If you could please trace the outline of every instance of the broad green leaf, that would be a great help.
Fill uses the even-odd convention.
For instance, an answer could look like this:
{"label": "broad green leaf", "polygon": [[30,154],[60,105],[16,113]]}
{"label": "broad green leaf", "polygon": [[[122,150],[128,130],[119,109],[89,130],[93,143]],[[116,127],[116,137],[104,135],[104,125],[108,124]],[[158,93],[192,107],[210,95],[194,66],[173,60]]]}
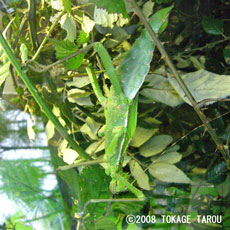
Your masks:
{"label": "broad green leaf", "polygon": [[169,164],[174,164],[180,161],[182,157],[182,155],[177,152],[168,152],[170,153],[163,154],[158,157],[153,157],[152,160],[153,163],[162,162],[171,163]]}
{"label": "broad green leaf", "polygon": [[131,146],[136,147],[140,147],[142,145],[152,137],[158,130],[158,128],[152,129],[146,129],[138,126],[130,143]]}
{"label": "broad green leaf", "polygon": [[170,84],[167,78],[157,74],[151,74],[146,77],[146,81],[148,84],[148,88],[146,88],[141,91],[141,95],[142,95],[151,100],[154,102],[160,102],[168,105],[174,107],[176,106],[184,103],[184,101],[181,97],[176,91]]}
{"label": "broad green leaf", "polygon": [[67,33],[66,40],[72,41],[73,43],[76,38],[76,25],[75,21],[72,16],[68,13],[69,14],[64,14],[61,18],[59,22],[60,22],[61,26],[64,30],[66,30]]}
{"label": "broad green leaf", "polygon": [[89,2],[91,2],[95,4],[98,8],[102,8],[106,9],[109,13],[119,13],[123,14],[124,17],[128,17],[128,15],[126,11],[125,4],[123,0],[115,0],[111,1],[105,0],[89,0]]}
{"label": "broad green leaf", "polygon": [[228,176],[225,181],[221,184],[216,185],[215,188],[218,193],[221,197],[225,197],[229,194],[230,190],[230,185],[229,187],[230,183],[230,179],[229,176]]}
{"label": "broad green leaf", "polygon": [[51,121],[49,120],[46,125],[46,128],[45,128],[47,140],[49,140],[54,136],[55,132],[55,127]]}
{"label": "broad green leaf", "polygon": [[33,128],[33,122],[31,118],[28,118],[27,121],[27,133],[30,140],[35,140],[35,132]]}
{"label": "broad green leaf", "polygon": [[25,63],[28,59],[28,48],[27,47],[23,42],[20,47],[21,56],[22,62],[23,63]]}
{"label": "broad green leaf", "polygon": [[145,143],[140,149],[140,154],[145,157],[150,157],[155,155],[161,152],[172,142],[173,138],[171,136],[167,135],[156,135],[158,136],[154,136]]}
{"label": "broad green leaf", "polygon": [[61,153],[63,154],[63,161],[68,164],[73,164],[74,162],[78,157],[78,153],[72,149],[68,148],[64,149],[63,148]]}
{"label": "broad green leaf", "polygon": [[154,163],[149,166],[149,172],[151,175],[159,180],[170,183],[187,183],[185,184],[191,183],[191,180],[185,175],[183,171],[182,171],[174,165],[168,163],[162,162],[158,162],[160,163]]}
{"label": "broad green leaf", "polygon": [[[146,76],[149,70],[150,64],[152,58],[155,45],[152,39],[146,29],[143,30],[139,38],[135,42],[131,49],[128,52],[126,56],[121,63],[118,68],[118,74],[122,82],[123,88],[125,94],[129,99],[133,99],[143,83]],[[151,17],[150,22],[152,28],[157,34],[163,23],[167,20],[170,10],[171,12],[172,7],[168,7],[159,11]]]}
{"label": "broad green leaf", "polygon": [[10,66],[10,62],[7,57],[0,44],[0,86],[4,83],[7,77],[10,76],[10,72],[9,70]]}
{"label": "broad green leaf", "polygon": [[[205,99],[214,98],[224,98],[230,95],[230,77],[227,75],[220,75],[206,71],[207,70],[198,70],[200,71],[192,72],[181,76],[193,96],[197,102],[199,102]],[[170,83],[180,96],[185,102],[191,105],[191,104],[181,88],[175,78],[170,77],[169,79]],[[206,105],[214,103],[216,101],[211,101],[206,104]]]}
{"label": "broad green leaf", "polygon": [[146,190],[150,190],[149,179],[148,175],[144,172],[140,165],[135,161],[133,160],[131,160],[129,164],[130,170],[132,175],[137,181],[138,186],[141,188]]}
{"label": "broad green leaf", "polygon": [[202,20],[202,24],[203,28],[205,31],[206,32],[213,35],[219,35],[223,33],[224,29],[223,25],[224,25],[223,21],[218,19],[215,19],[210,17],[204,16]]}

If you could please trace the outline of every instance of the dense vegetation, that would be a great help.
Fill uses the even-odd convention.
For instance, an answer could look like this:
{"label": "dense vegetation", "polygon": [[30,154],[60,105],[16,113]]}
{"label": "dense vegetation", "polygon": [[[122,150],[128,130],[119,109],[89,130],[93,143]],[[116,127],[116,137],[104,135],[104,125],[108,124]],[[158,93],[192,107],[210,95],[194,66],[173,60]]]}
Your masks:
{"label": "dense vegetation", "polygon": [[[229,114],[230,79],[230,27],[229,13],[230,5],[227,1],[173,0],[138,1],[128,0],[43,0],[39,1],[31,0],[26,1],[14,1],[2,2],[2,17],[0,44],[0,79],[1,93],[13,106],[25,111],[30,115],[27,119],[27,132],[31,140],[38,138],[44,124],[50,152],[45,151],[44,158],[25,160],[2,160],[0,164],[1,177],[3,184],[1,190],[6,192],[10,198],[22,203],[30,210],[35,211],[33,218],[42,218],[47,220],[49,229],[182,229],[230,229],[229,144],[230,119]],[[30,229],[30,223],[17,214],[3,224],[2,229]],[[10,136],[10,119],[1,114],[0,149],[7,152],[6,135]],[[162,223],[162,215],[191,216],[191,224]],[[156,216],[156,221],[146,223],[127,224],[126,217],[130,214],[135,215]],[[57,187],[51,191],[41,190],[42,182],[48,174],[55,174],[57,178]],[[221,223],[208,223],[204,219],[201,223],[197,215],[223,216]],[[12,84],[18,96],[6,97],[9,84]],[[41,165],[46,157],[46,164],[52,167],[53,172],[49,172]],[[46,150],[46,145],[37,147]]]}

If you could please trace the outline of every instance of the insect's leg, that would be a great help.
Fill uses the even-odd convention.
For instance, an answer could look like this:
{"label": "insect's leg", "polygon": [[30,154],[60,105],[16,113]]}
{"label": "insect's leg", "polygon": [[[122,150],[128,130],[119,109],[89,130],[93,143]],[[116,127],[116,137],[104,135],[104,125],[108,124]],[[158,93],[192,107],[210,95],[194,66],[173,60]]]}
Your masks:
{"label": "insect's leg", "polygon": [[91,67],[86,67],[86,70],[88,74],[91,84],[96,95],[101,105],[104,106],[106,101],[106,98],[104,97],[102,92],[98,83],[98,81],[96,77],[95,73]]}
{"label": "insect's leg", "polygon": [[121,95],[123,92],[118,78],[116,73],[110,56],[108,52],[105,48],[101,43],[97,42],[98,43],[94,43],[95,45],[96,50],[98,53],[102,61],[106,71],[114,89],[116,95]]}

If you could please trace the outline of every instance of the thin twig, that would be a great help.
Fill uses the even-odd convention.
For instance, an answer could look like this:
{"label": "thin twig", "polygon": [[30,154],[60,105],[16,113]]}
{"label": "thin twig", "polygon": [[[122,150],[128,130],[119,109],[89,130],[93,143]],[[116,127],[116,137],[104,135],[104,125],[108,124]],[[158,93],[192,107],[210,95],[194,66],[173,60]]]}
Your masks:
{"label": "thin twig", "polygon": [[56,173],[58,171],[63,171],[78,167],[83,166],[95,165],[96,164],[104,163],[106,162],[102,159],[98,159],[100,160],[94,160],[85,162],[81,162],[76,164],[67,165],[65,166],[61,166],[56,169]]}
{"label": "thin twig", "polygon": [[211,102],[224,101],[230,101],[230,99],[226,98],[228,99],[216,98],[207,98],[209,99],[205,99],[201,101],[198,103],[197,102],[197,107],[200,108],[204,106],[206,104]]}
{"label": "thin twig", "polygon": [[221,40],[211,43],[207,44],[204,46],[192,49],[188,50],[190,49],[188,49],[180,53],[181,54],[190,53],[201,50],[208,48],[209,48],[216,45],[224,42],[230,40],[230,38],[226,38],[226,39]]}
{"label": "thin twig", "polygon": [[213,140],[215,143],[218,149],[221,153],[224,159],[226,160],[226,155],[227,155],[223,145],[221,141],[218,137],[215,131],[207,121],[206,117],[203,113],[197,106],[197,105],[196,101],[186,85],[179,74],[171,60],[168,55],[162,44],[149,24],[142,12],[138,6],[135,2],[135,0],[128,0],[136,13],[147,30],[161,54],[162,58],[166,63],[171,70],[173,75],[176,79],[181,88],[192,105],[197,114],[200,118],[205,127]]}

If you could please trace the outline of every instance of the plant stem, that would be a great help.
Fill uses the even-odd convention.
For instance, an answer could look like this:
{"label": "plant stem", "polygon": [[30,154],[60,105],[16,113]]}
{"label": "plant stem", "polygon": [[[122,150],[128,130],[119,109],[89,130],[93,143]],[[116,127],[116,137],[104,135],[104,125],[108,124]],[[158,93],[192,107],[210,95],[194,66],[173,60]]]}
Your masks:
{"label": "plant stem", "polygon": [[105,162],[102,158],[102,160],[98,159],[100,160],[95,160],[84,162],[82,162],[74,164],[69,165],[61,166],[56,169],[56,171],[63,171],[78,167],[83,166],[93,165],[102,163],[106,163]]}
{"label": "plant stem", "polygon": [[0,34],[0,43],[12,64],[27,87],[33,96],[35,100],[41,108],[41,109],[45,114],[49,120],[53,123],[55,127],[62,137],[66,139],[69,144],[82,158],[90,160],[91,158],[72,138],[54,115],[48,106],[44,103],[42,99],[39,95],[36,89],[26,74],[22,70],[18,61],[11,50],[11,49],[1,33]]}
{"label": "plant stem", "polygon": [[222,143],[218,137],[216,133],[209,123],[207,122],[207,118],[197,105],[197,104],[193,96],[184,82],[175,67],[166,51],[160,41],[157,37],[155,33],[147,21],[145,17],[140,9],[135,2],[135,0],[128,0],[132,6],[135,12],[142,22],[152,38],[161,54],[162,58],[166,63],[171,70],[173,75],[189,100],[197,114],[203,123],[208,132],[215,143],[217,147],[217,148],[221,153],[224,159],[226,160],[226,152]]}
{"label": "plant stem", "polygon": [[35,54],[32,58],[32,61],[36,60],[36,59],[40,53],[43,47],[47,41],[50,36],[50,35],[54,29],[56,25],[62,16],[63,16],[64,12],[65,11],[62,11],[55,20],[51,27],[50,28],[50,29],[48,33],[42,42]]}
{"label": "plant stem", "polygon": [[28,13],[29,29],[30,35],[32,43],[34,50],[38,49],[37,48],[37,39],[36,22],[36,0],[28,0]]}
{"label": "plant stem", "polygon": [[125,198],[127,199],[123,198],[125,199],[92,199],[85,203],[83,210],[82,214],[83,213],[84,214],[86,209],[89,204],[94,203],[98,203],[113,202],[141,202],[145,201],[145,198],[137,199],[139,198]]}

